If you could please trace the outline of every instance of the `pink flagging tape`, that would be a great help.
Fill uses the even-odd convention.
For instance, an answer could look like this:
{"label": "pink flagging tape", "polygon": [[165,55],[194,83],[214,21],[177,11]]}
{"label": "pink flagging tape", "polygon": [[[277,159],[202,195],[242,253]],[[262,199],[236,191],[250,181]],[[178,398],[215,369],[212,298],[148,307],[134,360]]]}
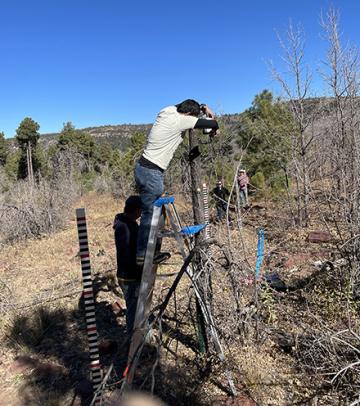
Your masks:
{"label": "pink flagging tape", "polygon": [[129,367],[131,366],[127,365],[123,373],[123,374],[124,379],[127,375],[129,370]]}
{"label": "pink flagging tape", "polygon": [[[99,388],[99,380],[101,381],[102,377],[102,373],[99,355],[99,347],[97,330],[96,326],[95,309],[93,286],[91,275],[90,255],[89,251],[87,230],[85,208],[80,208],[76,210],[77,227],[78,232],[82,274],[83,294],[85,305],[85,319],[87,327],[88,343],[90,355],[90,362],[89,364],[94,393]],[[95,405],[101,404],[101,392],[100,390],[95,399]]]}

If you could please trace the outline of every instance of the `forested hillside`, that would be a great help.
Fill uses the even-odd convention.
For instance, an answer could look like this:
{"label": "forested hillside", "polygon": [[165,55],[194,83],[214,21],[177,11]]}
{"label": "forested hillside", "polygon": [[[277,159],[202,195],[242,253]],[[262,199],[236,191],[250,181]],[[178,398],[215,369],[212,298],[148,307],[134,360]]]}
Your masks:
{"label": "forested hillside", "polygon": [[[107,141],[111,146],[124,150],[130,145],[130,140],[131,136],[137,133],[146,133],[150,130],[151,126],[150,124],[124,124],[120,125],[106,125],[98,127],[88,127],[81,130],[93,136],[96,141],[101,142]],[[52,134],[42,134],[40,138],[40,143],[42,143],[46,146],[48,146],[55,143],[59,135],[57,132]]]}

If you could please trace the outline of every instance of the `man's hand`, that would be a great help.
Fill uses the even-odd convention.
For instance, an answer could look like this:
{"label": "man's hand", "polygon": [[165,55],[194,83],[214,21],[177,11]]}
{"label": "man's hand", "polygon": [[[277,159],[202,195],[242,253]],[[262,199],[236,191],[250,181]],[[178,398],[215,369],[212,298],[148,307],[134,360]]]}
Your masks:
{"label": "man's hand", "polygon": [[215,115],[213,111],[206,105],[204,107],[205,112],[207,116],[208,117],[214,119],[215,117]]}
{"label": "man's hand", "polygon": [[211,131],[210,135],[209,133],[210,138],[213,138],[220,135],[220,130],[219,129]]}

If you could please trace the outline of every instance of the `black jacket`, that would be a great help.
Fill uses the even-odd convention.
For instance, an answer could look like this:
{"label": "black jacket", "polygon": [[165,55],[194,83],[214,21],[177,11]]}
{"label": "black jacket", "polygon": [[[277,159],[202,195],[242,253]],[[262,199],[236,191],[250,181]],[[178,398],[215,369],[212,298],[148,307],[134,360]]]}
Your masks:
{"label": "black jacket", "polygon": [[216,199],[216,197],[215,198],[215,203],[220,205],[225,204],[229,196],[229,190],[224,187],[219,188],[217,185],[212,191],[213,195],[219,197],[220,199]]}
{"label": "black jacket", "polygon": [[122,279],[129,281],[136,281],[140,283],[142,270],[136,264],[136,254],[138,231],[139,227],[136,221],[132,220],[123,213],[115,215],[113,228],[114,230],[117,258],[117,276]]}

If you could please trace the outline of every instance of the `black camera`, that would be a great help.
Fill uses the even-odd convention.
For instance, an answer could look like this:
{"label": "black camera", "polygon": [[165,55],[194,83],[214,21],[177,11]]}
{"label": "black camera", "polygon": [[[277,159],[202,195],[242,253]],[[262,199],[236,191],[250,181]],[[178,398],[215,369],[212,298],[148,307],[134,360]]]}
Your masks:
{"label": "black camera", "polygon": [[[211,118],[207,116],[206,110],[206,106],[205,104],[201,104],[200,107],[200,114],[199,118],[204,119],[212,120],[211,119]],[[203,134],[207,134],[211,136],[211,135],[213,131],[211,128],[204,128],[203,130]]]}

